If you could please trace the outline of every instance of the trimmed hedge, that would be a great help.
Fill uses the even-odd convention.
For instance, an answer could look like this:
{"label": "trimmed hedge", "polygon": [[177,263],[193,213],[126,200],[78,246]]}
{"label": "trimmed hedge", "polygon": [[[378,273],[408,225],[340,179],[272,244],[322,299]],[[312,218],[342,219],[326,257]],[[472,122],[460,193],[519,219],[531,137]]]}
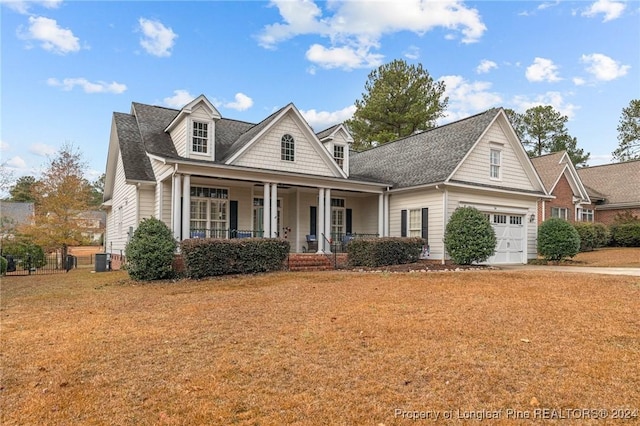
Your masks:
{"label": "trimmed hedge", "polygon": [[472,207],[459,207],[452,214],[446,227],[444,242],[446,250],[452,259],[457,264],[464,265],[476,262],[484,262],[495,253],[497,239],[493,228],[482,212]]}
{"label": "trimmed hedge", "polygon": [[573,224],[574,227],[578,232],[580,239],[580,251],[582,252],[595,250],[594,249],[606,246],[609,242],[610,238],[610,234],[608,228],[603,223],[578,222]]}
{"label": "trimmed hedge", "polygon": [[640,221],[632,221],[624,223],[617,223],[611,226],[611,235],[612,245],[622,247],[640,247]]}
{"label": "trimmed hedge", "polygon": [[422,248],[427,243],[421,238],[410,238],[386,237],[385,238],[365,239],[355,239],[349,242],[347,246],[347,255],[348,263],[352,266],[378,267],[383,266],[416,262],[419,258]]}
{"label": "trimmed hedge", "polygon": [[579,252],[580,246],[580,237],[577,230],[568,222],[559,218],[550,218],[542,223],[538,229],[538,253],[543,256],[546,260],[556,261],[560,261],[568,257],[573,257]]}
{"label": "trimmed hedge", "polygon": [[47,265],[47,260],[43,248],[27,240],[10,240],[3,242],[3,247],[2,251],[3,256],[11,255],[15,258],[22,259],[26,269],[28,256],[31,256],[31,267],[39,268]]}
{"label": "trimmed hedge", "polygon": [[127,271],[131,278],[138,280],[156,280],[170,278],[174,275],[172,264],[177,243],[174,239],[171,231],[165,223],[155,218],[142,219],[125,249],[127,261]]}
{"label": "trimmed hedge", "polygon": [[247,274],[280,270],[284,268],[284,263],[290,250],[290,242],[283,239],[245,238],[239,239],[218,239],[206,238],[204,239],[190,239],[182,241],[181,246],[186,275],[191,278],[199,278],[231,274]]}

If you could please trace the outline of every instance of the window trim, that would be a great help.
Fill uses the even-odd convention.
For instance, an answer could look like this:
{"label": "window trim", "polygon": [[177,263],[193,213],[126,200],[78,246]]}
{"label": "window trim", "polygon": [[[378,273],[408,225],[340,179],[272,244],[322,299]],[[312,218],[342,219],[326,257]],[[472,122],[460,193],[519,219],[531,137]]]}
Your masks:
{"label": "window trim", "polygon": [[[191,153],[198,155],[209,155],[210,151],[209,148],[211,145],[210,131],[212,122],[207,121],[197,120],[191,120],[190,137],[190,142],[189,149]],[[196,136],[195,134],[197,125],[201,125],[206,126],[206,129],[200,131],[206,132],[206,136]],[[200,151],[195,149],[195,140],[197,139],[202,140],[204,148]]]}
{"label": "window trim", "polygon": [[295,138],[291,134],[287,133],[281,137],[281,161],[295,162]]}
{"label": "window trim", "polygon": [[[344,145],[334,144],[333,151],[333,156],[334,160],[340,168],[344,168],[345,154],[345,147]],[[339,150],[341,155],[339,156],[337,155],[337,151],[335,150]]]}
{"label": "window trim", "polygon": [[[550,217],[555,218],[559,218],[564,220],[568,220],[569,214],[569,209],[564,207],[556,207],[552,206],[550,212]],[[558,211],[558,215],[554,215],[554,210]],[[564,215],[561,214],[564,213]]]}
{"label": "window trim", "polygon": [[[595,213],[593,209],[588,209],[580,208],[579,211],[579,215],[580,221],[593,223],[594,221],[595,223]],[[585,214],[587,217],[587,219],[585,219]]]}
{"label": "window trim", "polygon": [[[501,180],[502,164],[502,150],[494,147],[490,147],[489,164],[490,166],[489,171],[489,175],[490,179],[495,180]],[[497,155],[497,162],[493,162],[496,158],[495,153]]]}

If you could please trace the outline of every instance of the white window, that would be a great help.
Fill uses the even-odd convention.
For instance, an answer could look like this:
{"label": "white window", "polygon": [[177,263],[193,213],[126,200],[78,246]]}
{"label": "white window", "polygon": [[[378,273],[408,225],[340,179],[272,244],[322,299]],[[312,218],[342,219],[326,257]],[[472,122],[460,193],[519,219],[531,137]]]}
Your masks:
{"label": "white window", "polygon": [[522,216],[510,216],[509,219],[509,223],[512,225],[522,225]]}
{"label": "white window", "polygon": [[[254,237],[264,237],[264,198],[253,198],[253,227]],[[277,229],[280,230],[281,218],[281,200],[279,197],[277,200]]]}
{"label": "white window", "polygon": [[568,209],[566,208],[552,207],[551,210],[551,217],[556,218],[560,218],[566,220],[568,219]]}
{"label": "white window", "polygon": [[343,168],[344,160],[344,146],[338,145],[334,145],[334,158],[339,167]]}
{"label": "white window", "polygon": [[339,198],[331,198],[331,236],[334,241],[341,241],[345,234],[345,199]]}
{"label": "white window", "polygon": [[294,161],[295,157],[295,142],[293,137],[289,134],[285,134],[281,139],[281,160],[286,161]]}
{"label": "white window", "polygon": [[507,215],[500,215],[497,214],[493,215],[493,223],[498,224],[506,224],[507,222]]}
{"label": "white window", "polygon": [[190,205],[190,219],[191,237],[202,237],[227,238],[228,220],[228,207],[228,189],[198,187],[192,186],[190,192],[191,196]]}
{"label": "white window", "polygon": [[409,211],[409,218],[408,237],[422,237],[422,209],[413,209]]}
{"label": "white window", "polygon": [[192,151],[198,153],[208,153],[208,123],[195,121],[193,122],[192,139]]}
{"label": "white window", "polygon": [[581,220],[587,222],[593,222],[594,220],[594,211],[591,209],[581,209]]}
{"label": "white window", "polygon": [[496,149],[490,149],[490,178],[495,179],[500,179],[501,155],[501,151]]}

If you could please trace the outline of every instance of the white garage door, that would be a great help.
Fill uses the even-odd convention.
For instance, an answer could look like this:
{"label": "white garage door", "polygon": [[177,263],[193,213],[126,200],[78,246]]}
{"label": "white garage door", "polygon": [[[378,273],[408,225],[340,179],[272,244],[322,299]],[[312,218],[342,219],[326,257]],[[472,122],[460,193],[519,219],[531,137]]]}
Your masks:
{"label": "white garage door", "polygon": [[491,214],[489,219],[495,231],[497,242],[495,254],[488,259],[488,263],[493,264],[523,263],[524,259],[523,257],[524,253],[525,235],[523,222],[524,218],[522,215],[500,214]]}

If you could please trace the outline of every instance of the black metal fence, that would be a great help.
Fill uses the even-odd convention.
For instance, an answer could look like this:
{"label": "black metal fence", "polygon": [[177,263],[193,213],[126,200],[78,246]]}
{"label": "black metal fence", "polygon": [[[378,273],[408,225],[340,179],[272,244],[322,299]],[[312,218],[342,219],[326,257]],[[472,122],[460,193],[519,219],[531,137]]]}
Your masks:
{"label": "black metal fence", "polygon": [[262,238],[264,235],[264,231],[241,230],[235,229],[195,229],[191,228],[190,231],[190,238],[218,238],[222,239],[237,238]]}
{"label": "black metal fence", "polygon": [[67,272],[71,269],[77,267],[77,258],[68,254],[65,259],[61,254],[56,253],[45,255],[36,255],[14,256],[10,254],[5,254],[1,255],[7,260],[7,268],[6,275],[10,276],[21,275],[39,275],[46,274],[63,273]]}

